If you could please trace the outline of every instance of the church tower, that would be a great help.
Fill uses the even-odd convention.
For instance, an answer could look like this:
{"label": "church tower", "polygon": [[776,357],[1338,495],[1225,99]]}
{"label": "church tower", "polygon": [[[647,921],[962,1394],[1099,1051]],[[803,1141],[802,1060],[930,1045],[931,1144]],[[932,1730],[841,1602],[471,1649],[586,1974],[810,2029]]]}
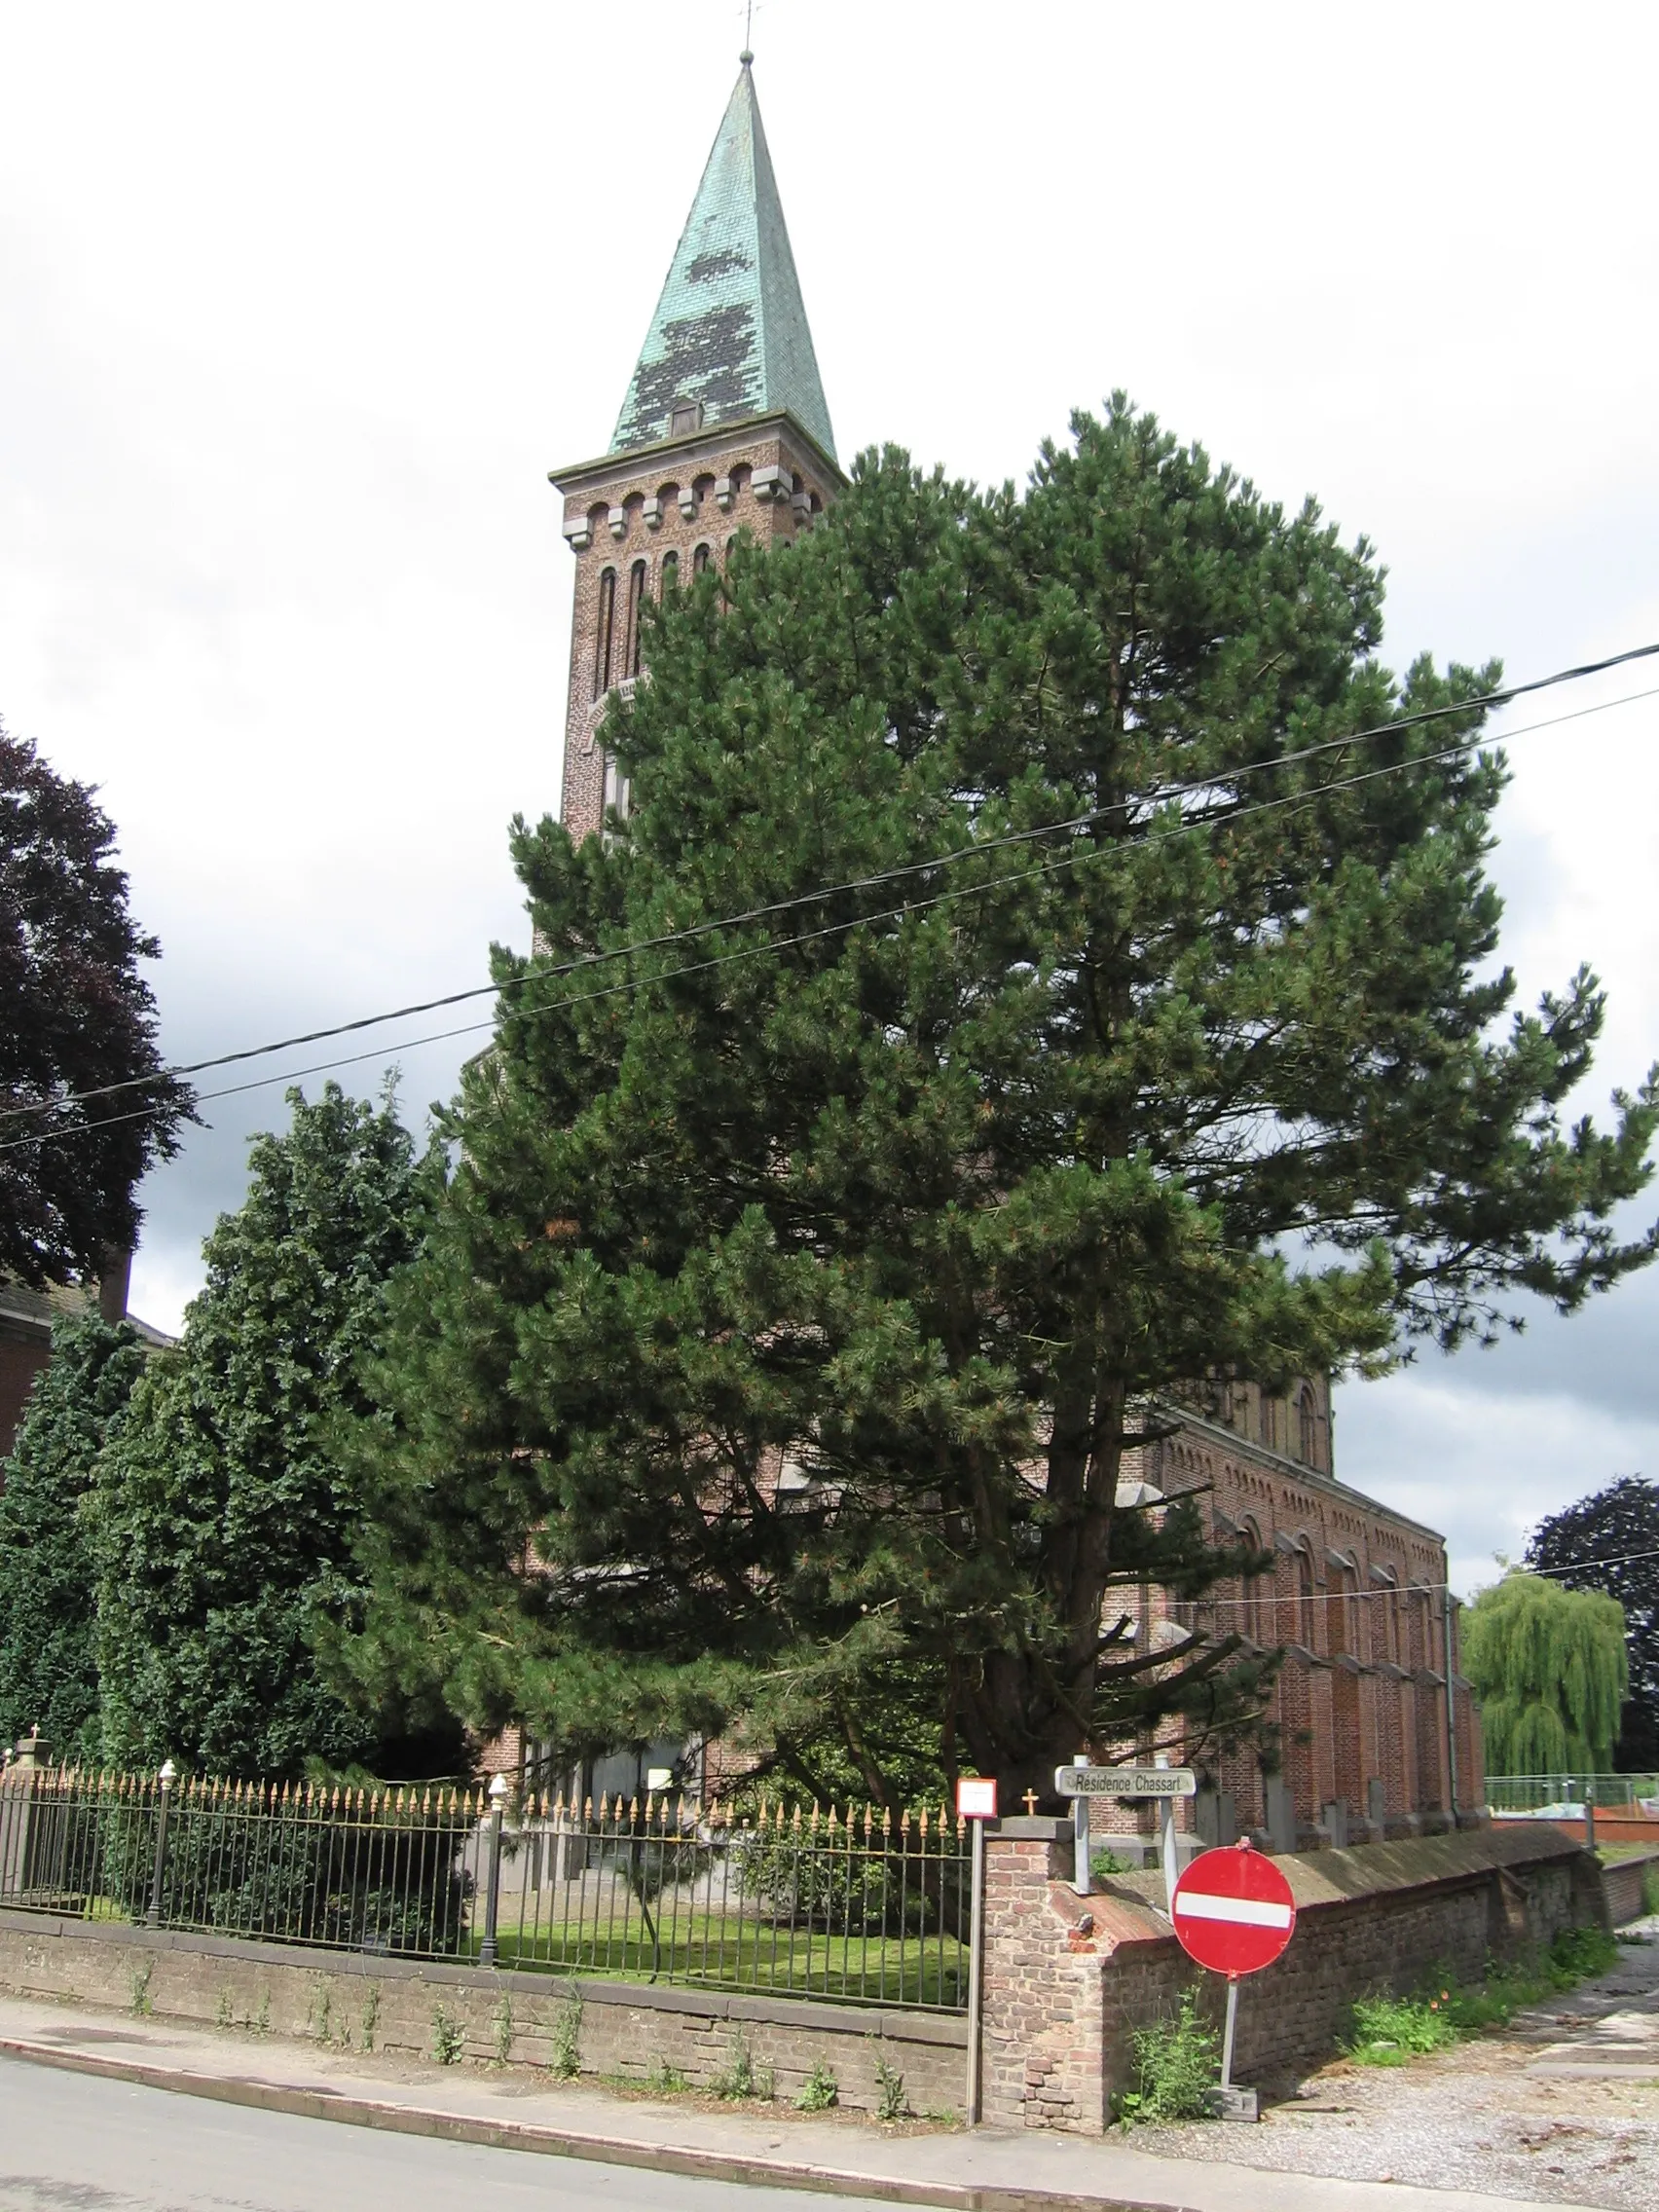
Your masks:
{"label": "church tower", "polygon": [[607,698],[640,674],[641,608],[677,575],[720,563],[740,530],[770,545],[806,530],[844,485],[756,93],[747,51],[605,456],[550,472],[565,500],[564,534],[576,561],[561,818],[577,840],[601,828],[608,805],[626,809],[627,794],[596,738]]}

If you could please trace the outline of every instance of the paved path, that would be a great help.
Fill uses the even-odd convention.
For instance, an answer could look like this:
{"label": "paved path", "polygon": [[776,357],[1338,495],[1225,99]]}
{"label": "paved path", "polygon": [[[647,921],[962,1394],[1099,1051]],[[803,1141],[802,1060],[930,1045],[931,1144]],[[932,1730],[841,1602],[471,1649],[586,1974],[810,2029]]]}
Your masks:
{"label": "paved path", "polygon": [[[3,1998],[0,2002],[0,2212],[161,2212],[238,2206],[245,2212],[354,2212],[359,2203],[422,2212],[439,2196],[421,2197],[404,2177],[434,2174],[446,2212],[459,2202],[495,2203],[494,2190],[539,2189],[542,2201],[711,2212],[717,2201],[750,2212],[791,2191],[817,2191],[861,2202],[938,2204],[962,2212],[1264,2212],[1262,2173],[1208,2157],[1151,2156],[1121,2141],[987,2130],[884,2129],[852,2114],[813,2119],[766,2107],[733,2110],[697,2101],[619,2097],[513,2071],[411,2065],[153,2019]],[[1399,2186],[1283,2173],[1271,2184],[1272,2212],[1512,2212],[1526,2193]],[[101,2140],[110,2110],[135,2115],[129,2132]],[[458,2195],[451,2158],[463,2155],[476,2188]],[[1210,2129],[1215,2148],[1267,2131]]]}
{"label": "paved path", "polygon": [[15,2065],[0,2067],[0,2207],[5,2212],[457,2212],[464,2206],[503,2212],[801,2212],[798,2194],[693,2178],[669,2179],[628,2168],[406,2136],[384,2137],[309,2119],[178,2097],[168,2091]]}

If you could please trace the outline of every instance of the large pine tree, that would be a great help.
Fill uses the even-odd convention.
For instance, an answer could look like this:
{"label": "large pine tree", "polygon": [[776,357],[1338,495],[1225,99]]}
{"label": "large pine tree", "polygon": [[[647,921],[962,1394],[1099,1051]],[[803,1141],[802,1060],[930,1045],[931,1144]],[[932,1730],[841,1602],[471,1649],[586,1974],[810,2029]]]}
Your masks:
{"label": "large pine tree", "polygon": [[156,1765],[166,1755],[218,1776],[281,1778],[374,1756],[376,1720],[340,1696],[318,1664],[317,1641],[355,1602],[352,1546],[358,1504],[333,1432],[342,1417],[365,1410],[357,1364],[378,1339],[388,1277],[410,1258],[420,1231],[419,1168],[410,1139],[389,1105],[371,1109],[330,1085],[313,1104],[292,1091],[290,1127],[254,1141],[247,1200],[220,1221],[206,1244],[207,1283],[189,1309],[180,1346],[156,1360],[99,1466],[95,1501],[99,1560],[98,1648],[104,1750],[113,1760]]}
{"label": "large pine tree", "polygon": [[[1381,665],[1381,571],[1308,508],[1289,515],[1121,402],[1042,457],[1027,492],[981,495],[871,455],[826,524],[793,548],[747,549],[672,600],[650,637],[650,678],[611,710],[605,733],[633,783],[632,819],[578,849],[552,824],[515,835],[540,950],[531,964],[496,955],[504,992],[497,1048],[470,1068],[451,1127],[460,1155],[429,1250],[401,1290],[382,1423],[365,1432],[378,1602],[357,1664],[376,1682],[438,1676],[466,1712],[571,1739],[744,1730],[815,1785],[827,1744],[878,1795],[895,1788],[875,1727],[908,1699],[931,1755],[1048,1792],[1055,1761],[1175,1711],[1225,1725],[1260,1685],[1231,1642],[1138,1651],[1119,1599],[1151,1574],[1192,1594],[1234,1560],[1207,1551],[1197,1513],[1120,1510],[1118,1473],[1156,1394],[1218,1370],[1279,1383],[1296,1371],[1382,1366],[1414,1335],[1452,1346],[1492,1333],[1518,1285],[1570,1309],[1653,1252],[1613,1236],[1608,1212],[1646,1182],[1656,1090],[1619,1101],[1611,1134],[1557,1120],[1589,1063],[1603,1000],[1587,973],[1526,1016],[1493,960],[1500,904],[1484,872],[1503,765],[1471,746],[1495,671]],[[1346,735],[1441,708],[1447,718],[1349,745]]]}

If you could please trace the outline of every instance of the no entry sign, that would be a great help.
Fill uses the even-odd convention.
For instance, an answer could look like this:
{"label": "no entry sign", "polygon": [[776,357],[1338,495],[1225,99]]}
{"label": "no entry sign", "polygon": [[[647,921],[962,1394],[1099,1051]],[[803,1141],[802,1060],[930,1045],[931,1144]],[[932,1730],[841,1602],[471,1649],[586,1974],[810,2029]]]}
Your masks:
{"label": "no entry sign", "polygon": [[1195,1858],[1177,1881],[1171,1899],[1171,1915],[1178,1941],[1200,1966],[1233,1978],[1262,1971],[1276,1961],[1288,1944],[1295,1926],[1295,1906],[1288,1882],[1272,1860],[1243,1843],[1237,1847],[1213,1849]]}

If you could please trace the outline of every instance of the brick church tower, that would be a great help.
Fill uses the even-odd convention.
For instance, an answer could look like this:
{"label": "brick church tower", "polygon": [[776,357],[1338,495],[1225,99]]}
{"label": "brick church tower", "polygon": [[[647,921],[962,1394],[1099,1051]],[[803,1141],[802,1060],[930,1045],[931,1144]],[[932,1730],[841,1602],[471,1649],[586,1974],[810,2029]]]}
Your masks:
{"label": "brick church tower", "polygon": [[719,563],[740,530],[768,545],[806,530],[844,485],[753,81],[751,55],[746,54],[627,392],[608,453],[550,473],[565,501],[564,532],[576,562],[561,819],[578,840],[601,828],[608,805],[626,812],[627,793],[596,738],[608,694],[640,674],[641,607],[678,573]]}

